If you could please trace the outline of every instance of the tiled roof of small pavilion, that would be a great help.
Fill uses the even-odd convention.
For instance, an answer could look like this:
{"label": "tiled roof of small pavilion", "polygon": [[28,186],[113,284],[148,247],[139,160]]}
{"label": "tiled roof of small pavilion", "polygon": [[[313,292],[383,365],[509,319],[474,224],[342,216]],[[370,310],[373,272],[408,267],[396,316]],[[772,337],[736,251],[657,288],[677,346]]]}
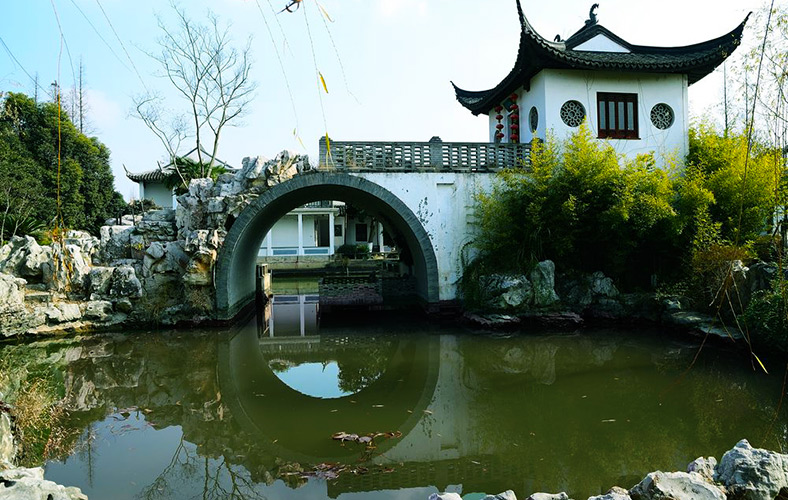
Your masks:
{"label": "tiled roof of small pavilion", "polygon": [[[140,172],[131,172],[123,165],[127,178],[134,182],[162,182],[175,172],[172,162],[165,166],[152,170]],[[217,158],[214,165],[223,167],[231,173],[235,168],[222,161]],[[196,147],[184,156],[197,162]],[[201,149],[203,155],[210,158],[210,154]]]}
{"label": "tiled roof of small pavilion", "polygon": [[[453,84],[457,100],[475,115],[488,113],[514,91],[523,86],[529,88],[531,78],[543,69],[569,69],[682,74],[688,75],[689,84],[695,83],[710,73],[730,55],[740,43],[744,27],[749,16],[732,31],[717,38],[696,44],[678,47],[655,47],[630,44],[594,21],[588,21],[584,27],[565,41],[551,42],[539,35],[525,17],[519,0],[516,1],[521,27],[521,33],[517,59],[511,72],[494,88],[483,91],[466,91]],[[629,52],[607,52],[583,50],[575,50],[576,47],[599,35],[603,35],[624,48]]]}

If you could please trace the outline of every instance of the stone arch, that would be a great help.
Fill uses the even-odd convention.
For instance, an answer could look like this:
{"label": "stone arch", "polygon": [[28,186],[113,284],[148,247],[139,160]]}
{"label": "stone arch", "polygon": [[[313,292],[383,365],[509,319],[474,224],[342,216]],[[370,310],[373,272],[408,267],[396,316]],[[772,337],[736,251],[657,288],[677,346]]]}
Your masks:
{"label": "stone arch", "polygon": [[439,301],[439,289],[437,260],[430,237],[412,210],[399,198],[383,187],[361,177],[344,173],[322,172],[315,171],[300,175],[273,187],[263,193],[241,212],[229,230],[219,254],[214,272],[214,285],[216,292],[216,306],[217,319],[228,320],[233,318],[254,299],[255,287],[254,269],[260,245],[265,235],[275,222],[291,210],[308,202],[331,199],[344,201],[380,214],[404,237],[413,257],[418,295],[426,305],[436,305]]}

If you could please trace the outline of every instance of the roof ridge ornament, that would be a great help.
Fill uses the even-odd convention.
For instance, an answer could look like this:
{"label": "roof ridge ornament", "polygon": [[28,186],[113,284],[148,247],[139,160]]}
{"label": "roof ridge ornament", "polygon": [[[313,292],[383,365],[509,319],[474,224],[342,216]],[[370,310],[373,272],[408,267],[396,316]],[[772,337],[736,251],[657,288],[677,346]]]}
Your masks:
{"label": "roof ridge ornament", "polygon": [[590,26],[598,24],[598,19],[596,14],[596,10],[600,7],[598,3],[594,3],[591,8],[589,12],[589,19],[585,21],[585,26]]}

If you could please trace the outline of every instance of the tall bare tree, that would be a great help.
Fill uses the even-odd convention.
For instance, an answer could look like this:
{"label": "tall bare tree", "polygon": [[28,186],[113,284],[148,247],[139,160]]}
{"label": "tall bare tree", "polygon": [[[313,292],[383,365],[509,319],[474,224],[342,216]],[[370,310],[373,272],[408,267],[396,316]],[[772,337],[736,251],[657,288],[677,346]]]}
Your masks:
{"label": "tall bare tree", "polygon": [[235,125],[244,113],[254,94],[257,85],[251,78],[250,37],[242,48],[238,49],[232,45],[229,25],[223,24],[215,14],[209,11],[204,24],[191,19],[184,10],[172,4],[178,22],[171,27],[160,16],[158,24],[162,34],[158,41],[159,52],[148,54],[161,65],[162,75],[185,101],[185,109],[178,113],[166,108],[161,94],[148,93],[135,99],[136,114],[159,139],[164,146],[174,166],[185,141],[192,138],[201,177],[210,177],[214,168],[221,135],[225,127]]}

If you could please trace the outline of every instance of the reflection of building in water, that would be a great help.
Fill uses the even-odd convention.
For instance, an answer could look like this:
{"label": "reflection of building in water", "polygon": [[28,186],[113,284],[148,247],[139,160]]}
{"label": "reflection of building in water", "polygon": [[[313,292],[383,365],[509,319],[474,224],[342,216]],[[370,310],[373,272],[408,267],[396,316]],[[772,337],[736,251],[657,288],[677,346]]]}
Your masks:
{"label": "reflection of building in water", "polygon": [[262,242],[258,256],[271,262],[271,258],[284,258],[284,261],[293,261],[289,257],[325,257],[334,255],[336,249],[345,244],[355,245],[360,244],[369,245],[370,250],[379,251],[392,251],[385,245],[392,242],[385,242],[383,226],[379,221],[364,212],[348,206],[344,202],[327,200],[308,203],[291,211],[275,223]]}
{"label": "reflection of building in water", "polygon": [[318,335],[318,320],[319,304],[317,295],[276,295],[266,306],[266,311],[262,318],[264,324],[258,325],[266,337],[301,337]]}

